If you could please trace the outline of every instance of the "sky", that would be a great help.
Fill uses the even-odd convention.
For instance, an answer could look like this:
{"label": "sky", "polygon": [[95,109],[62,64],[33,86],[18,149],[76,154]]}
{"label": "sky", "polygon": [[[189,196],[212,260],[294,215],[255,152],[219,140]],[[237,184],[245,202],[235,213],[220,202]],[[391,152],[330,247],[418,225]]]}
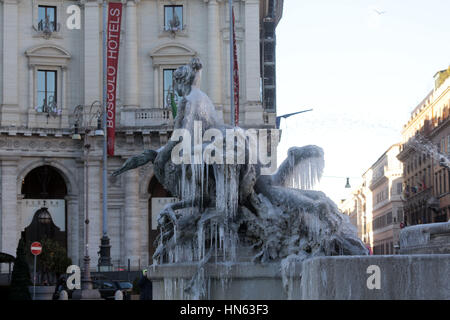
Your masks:
{"label": "sky", "polygon": [[323,191],[336,202],[346,197],[352,190],[344,188],[348,176],[353,189],[362,182],[361,176],[391,145],[401,141],[401,129],[410,117],[410,113],[433,88],[434,82],[433,77],[436,72],[447,68],[450,64],[450,0],[284,0],[283,16],[276,30],[277,40],[277,115],[308,109],[312,111],[281,120],[282,135],[278,150],[279,163],[284,160],[289,147],[313,144],[323,148],[325,155],[325,167],[322,180],[316,189]]}

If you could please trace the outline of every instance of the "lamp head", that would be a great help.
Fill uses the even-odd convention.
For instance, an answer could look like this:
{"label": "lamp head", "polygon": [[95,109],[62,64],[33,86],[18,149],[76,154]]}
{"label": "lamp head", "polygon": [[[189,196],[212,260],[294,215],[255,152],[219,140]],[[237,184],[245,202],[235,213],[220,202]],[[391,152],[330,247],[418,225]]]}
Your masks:
{"label": "lamp head", "polygon": [[78,131],[78,124],[79,123],[75,122],[74,127],[74,132],[72,136],[72,139],[75,140],[81,140],[81,136]]}
{"label": "lamp head", "polygon": [[104,136],[104,132],[101,126],[102,122],[100,116],[97,120],[97,129],[96,129],[94,134],[96,135],[94,136]]}
{"label": "lamp head", "polygon": [[349,181],[349,177],[345,178],[347,179],[346,182],[345,188],[351,188]]}

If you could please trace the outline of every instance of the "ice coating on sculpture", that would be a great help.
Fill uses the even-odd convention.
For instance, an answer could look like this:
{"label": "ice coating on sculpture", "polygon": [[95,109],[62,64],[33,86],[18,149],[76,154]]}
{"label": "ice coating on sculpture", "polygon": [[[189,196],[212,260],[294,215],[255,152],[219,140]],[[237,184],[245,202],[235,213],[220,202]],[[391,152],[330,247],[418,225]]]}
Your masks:
{"label": "ice coating on sculpture", "polygon": [[[236,263],[240,261],[250,261],[261,263],[278,261],[286,284],[290,263],[316,256],[337,255],[367,255],[367,248],[357,237],[356,228],[351,225],[348,217],[340,213],[336,205],[323,192],[310,190],[321,177],[324,166],[323,150],[316,146],[293,147],[289,149],[288,156],[273,175],[262,175],[264,164],[247,162],[239,163],[212,163],[207,160],[219,151],[223,151],[223,157],[237,155],[239,149],[247,161],[251,156],[251,148],[255,141],[249,136],[244,136],[244,150],[237,148],[227,148],[226,143],[217,137],[220,133],[223,139],[229,133],[241,137],[245,134],[241,128],[232,128],[221,122],[210,99],[199,88],[202,65],[198,59],[174,71],[175,89],[180,97],[172,138],[165,146],[156,151],[149,150],[138,156],[128,159],[122,167],[112,175],[116,175],[149,162],[153,163],[155,176],[167,191],[180,200],[166,206],[160,214],[158,221],[160,234],[156,242],[157,248],[153,257],[154,264],[196,262],[198,266],[196,275],[184,287],[186,294],[195,299],[204,297],[207,278],[204,269],[205,263]],[[190,163],[178,163],[174,158],[174,154],[179,155],[180,137],[187,138],[186,131],[192,137],[196,133],[202,136],[214,129],[217,135],[209,140],[188,141],[189,154],[182,154],[201,161]],[[217,152],[207,152],[213,143]]]}

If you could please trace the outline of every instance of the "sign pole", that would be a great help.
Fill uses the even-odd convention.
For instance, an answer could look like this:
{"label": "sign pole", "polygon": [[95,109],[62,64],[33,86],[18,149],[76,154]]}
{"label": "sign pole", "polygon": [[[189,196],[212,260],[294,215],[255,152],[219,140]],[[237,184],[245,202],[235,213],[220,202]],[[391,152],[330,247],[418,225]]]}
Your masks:
{"label": "sign pole", "polygon": [[37,255],[34,255],[34,270],[33,285],[33,300],[35,300],[35,290],[36,274],[36,263]]}
{"label": "sign pole", "polygon": [[36,263],[37,255],[41,254],[42,250],[42,246],[41,243],[37,242],[33,242],[31,245],[31,252],[34,256],[34,267],[33,286],[33,300],[35,300],[35,292],[36,274]]}

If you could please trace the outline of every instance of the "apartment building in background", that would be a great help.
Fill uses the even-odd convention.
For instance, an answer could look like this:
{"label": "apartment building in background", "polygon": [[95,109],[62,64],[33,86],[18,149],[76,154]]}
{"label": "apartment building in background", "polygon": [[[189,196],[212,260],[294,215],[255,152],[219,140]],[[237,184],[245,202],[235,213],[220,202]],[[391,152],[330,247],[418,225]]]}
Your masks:
{"label": "apartment building in background", "polygon": [[448,221],[450,217],[450,181],[449,168],[445,163],[449,160],[450,150],[450,67],[435,74],[435,88],[428,93],[421,103],[412,111],[410,120],[404,126],[402,133],[402,142],[401,151],[397,158],[403,163],[404,189],[404,224],[409,226],[419,224]]}
{"label": "apartment building in background", "polygon": [[343,202],[339,207],[342,212],[348,215],[353,224],[357,227],[358,233],[358,237],[372,250],[373,254],[396,254],[395,248],[398,246],[400,225],[403,218],[403,205],[401,197],[402,193],[402,164],[396,157],[399,151],[400,145],[394,144],[362,175],[363,181],[360,186],[352,191],[352,196]]}

